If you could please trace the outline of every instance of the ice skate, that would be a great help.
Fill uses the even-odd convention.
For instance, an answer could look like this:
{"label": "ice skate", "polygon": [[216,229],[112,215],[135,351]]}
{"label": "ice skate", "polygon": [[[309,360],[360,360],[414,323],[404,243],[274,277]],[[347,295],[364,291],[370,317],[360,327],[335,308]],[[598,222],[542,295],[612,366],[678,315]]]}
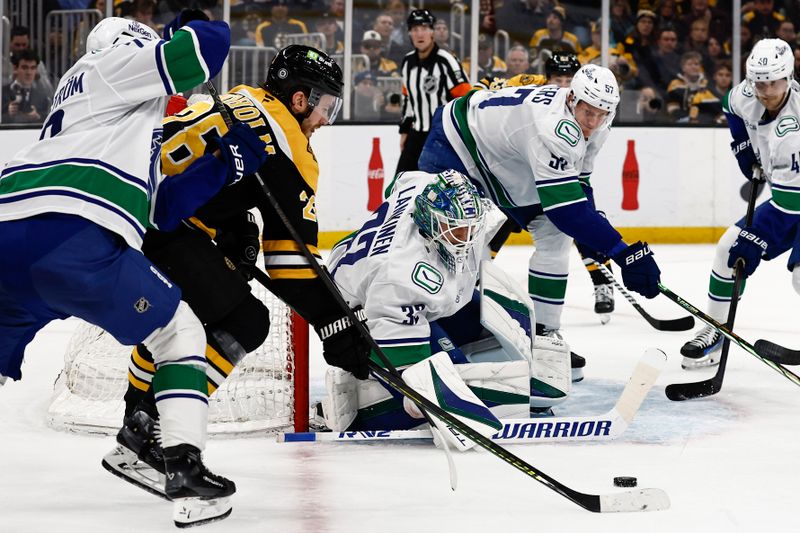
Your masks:
{"label": "ice skate", "polygon": [[[578,382],[584,380],[583,368],[585,367],[586,361],[583,357],[571,351],[570,350],[571,364],[571,378],[572,382]],[[559,329],[550,328],[542,324],[536,324],[536,335],[552,337],[563,340],[562,336]]]}
{"label": "ice skate", "polygon": [[594,312],[599,315],[600,320],[602,324],[607,324],[611,318],[611,314],[615,309],[614,301],[613,286],[609,284],[594,285],[594,295],[595,297]]}
{"label": "ice skate", "polygon": [[226,478],[211,473],[202,462],[200,449],[188,444],[182,444],[164,449],[166,472],[166,493],[174,503],[173,518],[176,526],[180,528],[192,527],[224,519],[233,512],[229,497],[236,492],[235,484]]}
{"label": "ice skate", "polygon": [[682,369],[690,370],[715,366],[719,364],[720,350],[722,342],[722,336],[718,331],[710,326],[706,326],[697,332],[694,338],[684,344],[680,351],[683,356]]}
{"label": "ice skate", "polygon": [[154,495],[168,500],[165,490],[165,470],[163,452],[159,443],[159,431],[158,422],[154,420],[144,411],[136,411],[130,416],[125,418],[123,426],[117,434],[117,446],[103,458],[101,465],[112,474]]}

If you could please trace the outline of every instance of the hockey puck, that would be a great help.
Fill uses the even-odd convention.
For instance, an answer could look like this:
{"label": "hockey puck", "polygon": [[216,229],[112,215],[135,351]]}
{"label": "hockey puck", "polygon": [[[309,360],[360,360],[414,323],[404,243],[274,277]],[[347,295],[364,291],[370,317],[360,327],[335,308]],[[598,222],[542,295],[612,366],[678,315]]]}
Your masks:
{"label": "hockey puck", "polygon": [[637,487],[637,477],[621,476],[618,477],[614,477],[613,482],[616,487]]}

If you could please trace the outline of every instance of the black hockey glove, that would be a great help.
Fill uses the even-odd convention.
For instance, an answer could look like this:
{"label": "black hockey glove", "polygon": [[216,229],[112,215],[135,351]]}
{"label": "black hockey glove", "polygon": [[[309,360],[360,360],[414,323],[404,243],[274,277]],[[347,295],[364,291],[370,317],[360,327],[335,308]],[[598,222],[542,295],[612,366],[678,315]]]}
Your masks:
{"label": "black hockey glove", "polygon": [[248,212],[245,218],[230,227],[226,225],[218,229],[215,241],[220,249],[227,258],[234,262],[235,266],[248,281],[252,278],[252,269],[256,264],[261,245],[259,228],[253,215]]}
{"label": "black hockey glove", "polygon": [[754,175],[753,168],[759,164],[749,138],[743,141],[738,141],[734,140],[731,144],[731,149],[736,159],[742,173],[747,179],[752,181]]}
{"label": "black hockey glove", "polygon": [[[319,322],[319,326],[314,327],[323,344],[323,355],[326,361],[330,365],[338,367],[350,372],[358,379],[367,379],[369,375],[368,363],[371,350],[370,345],[352,324],[347,316],[342,315],[337,317],[327,317]],[[359,307],[353,310],[359,319],[365,321],[364,310]]]}
{"label": "black hockey glove", "polygon": [[611,258],[620,266],[624,286],[648,298],[653,298],[659,294],[658,284],[660,280],[660,271],[647,244],[640,241],[629,246],[625,249]]}
{"label": "black hockey glove", "polygon": [[209,21],[209,17],[201,9],[182,9],[173,21],[164,26],[163,35],[165,40],[170,40],[178,29],[184,26],[194,20]]}
{"label": "black hockey glove", "polygon": [[223,137],[210,138],[205,152],[209,153],[219,149],[221,158],[228,167],[228,185],[232,185],[245,176],[255,173],[267,159],[266,145],[256,134],[252,128],[242,123],[235,123]]}
{"label": "black hockey glove", "polygon": [[729,254],[727,266],[733,268],[737,260],[741,258],[744,263],[742,272],[746,278],[753,274],[761,261],[763,255],[767,253],[768,244],[764,239],[756,235],[754,228],[749,227],[740,230],[738,237],[729,250]]}

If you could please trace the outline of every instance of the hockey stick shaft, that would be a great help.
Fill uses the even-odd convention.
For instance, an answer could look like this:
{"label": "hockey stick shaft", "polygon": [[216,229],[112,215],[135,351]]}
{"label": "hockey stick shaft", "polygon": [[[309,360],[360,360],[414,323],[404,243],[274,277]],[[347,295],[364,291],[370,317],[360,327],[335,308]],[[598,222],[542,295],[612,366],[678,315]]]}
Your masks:
{"label": "hockey stick shaft", "polygon": [[796,385],[800,386],[800,377],[781,365],[768,360],[759,355],[753,346],[728,328],[697,308],[689,302],[676,294],[660,282],[658,285],[660,292],[684,309],[697,318],[715,329],[731,341],[788,379]]}
{"label": "hockey stick shaft", "polygon": [[[654,510],[669,507],[668,499],[665,494],[657,489],[644,489],[616,495],[595,495],[582,493],[563,484],[495,443],[428,400],[406,384],[367,330],[346,302],[328,273],[320,265],[288,218],[277,200],[259,174],[254,173],[267,199],[319,278],[332,295],[353,324],[385,365],[394,371],[387,370],[370,360],[369,367],[372,372],[423,409],[452,427],[460,433],[505,462],[514,467],[585,509],[593,512]],[[211,81],[205,83],[218,111],[230,127],[231,119]]]}
{"label": "hockey stick shaft", "polygon": [[685,331],[694,327],[694,318],[690,316],[673,319],[664,320],[655,318],[645,311],[623,285],[618,282],[611,271],[604,265],[596,261],[593,261],[595,265],[603,275],[634,308],[646,321],[656,329],[662,331]]}

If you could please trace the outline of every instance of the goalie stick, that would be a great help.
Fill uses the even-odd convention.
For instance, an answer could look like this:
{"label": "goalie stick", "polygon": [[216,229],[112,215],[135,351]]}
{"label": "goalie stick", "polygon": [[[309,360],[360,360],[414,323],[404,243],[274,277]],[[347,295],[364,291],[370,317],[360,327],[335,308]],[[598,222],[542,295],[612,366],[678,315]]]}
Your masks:
{"label": "goalie stick", "polygon": [[[329,291],[354,326],[389,370],[383,368],[373,361],[369,360],[370,370],[416,404],[425,412],[438,418],[450,426],[450,430],[471,440],[497,457],[583,508],[593,512],[628,512],[661,510],[669,508],[670,503],[667,494],[661,489],[652,488],[631,490],[620,493],[612,493],[599,495],[580,492],[571,488],[536,468],[486,437],[427,399],[406,384],[370,334],[365,325],[360,322],[341,294],[328,273],[317,261],[258,172],[255,175],[267,199],[319,278]],[[221,101],[213,84],[209,81],[206,86],[218,111],[228,126],[232,124],[230,116]]]}
{"label": "goalie stick", "polygon": [[[583,441],[607,441],[616,439],[625,432],[660,373],[666,360],[665,352],[657,349],[647,349],[639,360],[626,386],[612,409],[600,415],[577,417],[554,417],[511,419],[501,420],[503,427],[500,431],[491,437],[492,441],[508,444],[568,442]],[[277,438],[278,442],[352,442],[433,439],[433,434],[427,429],[409,430],[280,433]]]}
{"label": "goalie stick", "polygon": [[628,291],[615,278],[610,270],[604,265],[596,261],[593,261],[595,265],[603,275],[623,296],[646,321],[656,329],[662,331],[685,331],[694,328],[694,318],[689,316],[673,319],[659,319],[655,318],[645,311]]}
{"label": "goalie stick", "polygon": [[[722,345],[718,368],[711,378],[697,382],[669,384],[665,389],[665,395],[672,401],[681,401],[711,396],[717,393],[721,390],[724,378],[730,346],[730,338],[724,337]],[[738,259],[734,265],[734,282],[732,290],[732,295],[725,327],[730,331],[733,327],[740,296],[740,287],[744,280],[743,267],[743,260]],[[750,182],[750,192],[745,219],[745,227],[750,226],[753,220],[755,205],[759,192],[758,184],[761,180],[762,171],[757,165],[754,169],[754,180]]]}
{"label": "goalie stick", "polygon": [[754,347],[757,352],[764,358],[782,365],[800,365],[800,350],[793,350],[764,339],[760,339],[755,342]]}

